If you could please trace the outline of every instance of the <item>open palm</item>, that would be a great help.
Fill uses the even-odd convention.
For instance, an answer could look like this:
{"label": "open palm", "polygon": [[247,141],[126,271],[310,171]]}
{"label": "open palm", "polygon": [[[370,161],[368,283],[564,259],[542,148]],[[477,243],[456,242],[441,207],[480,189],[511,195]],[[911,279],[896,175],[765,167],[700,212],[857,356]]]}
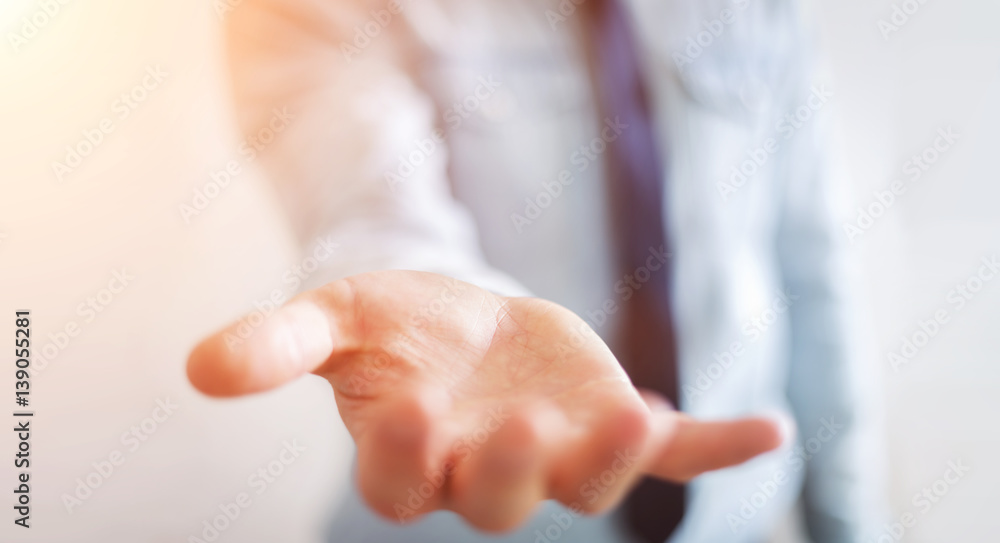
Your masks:
{"label": "open palm", "polygon": [[637,392],[608,348],[582,320],[561,306],[536,298],[506,298],[443,276],[421,272],[391,271],[354,276],[301,295],[268,319],[252,336],[236,341],[236,323],[206,340],[192,352],[187,371],[194,386],[213,396],[235,396],[272,389],[312,371],[331,382],[342,419],[358,445],[359,487],[373,510],[400,522],[437,509],[452,509],[483,530],[508,530],[523,521],[540,501],[552,498],[587,512],[598,512],[615,504],[644,473],[681,482],[709,470],[737,464],[779,445],[782,437],[774,421],[759,418],[727,422],[698,422],[671,410],[663,400]]}

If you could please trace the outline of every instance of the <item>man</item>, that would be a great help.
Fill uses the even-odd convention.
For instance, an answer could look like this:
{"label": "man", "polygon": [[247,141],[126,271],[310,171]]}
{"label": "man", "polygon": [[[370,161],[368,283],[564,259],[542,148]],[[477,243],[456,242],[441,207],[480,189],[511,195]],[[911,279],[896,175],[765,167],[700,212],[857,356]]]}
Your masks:
{"label": "man", "polygon": [[[339,255],[313,276],[313,286],[350,276],[304,296],[262,327],[246,346],[230,350],[221,332],[194,353],[189,370],[194,383],[211,394],[232,395],[265,390],[311,370],[332,380],[341,414],[359,445],[359,485],[366,502],[383,516],[405,523],[436,509],[451,509],[482,530],[509,530],[527,519],[540,499],[556,499],[569,509],[544,509],[510,541],[761,541],[802,494],[808,530],[816,541],[858,541],[878,516],[866,375],[854,350],[841,239],[834,221],[834,181],[822,132],[831,93],[812,76],[795,1],[503,0],[411,0],[403,3],[356,0],[248,0],[227,14],[237,108],[244,133],[255,134],[285,107],[295,119],[278,140],[255,144],[303,241],[322,236],[337,242]],[[471,541],[479,536],[445,515],[402,529],[361,522],[354,510],[334,526],[333,541]],[[766,420],[738,418],[765,411],[794,416],[797,444],[680,486],[644,482],[617,513],[589,521],[579,517],[617,504],[643,474],[682,483],[710,469],[733,465],[779,444],[777,429]],[[612,347],[636,385],[662,393],[693,418],[734,422],[702,423],[640,401],[592,328]]]}

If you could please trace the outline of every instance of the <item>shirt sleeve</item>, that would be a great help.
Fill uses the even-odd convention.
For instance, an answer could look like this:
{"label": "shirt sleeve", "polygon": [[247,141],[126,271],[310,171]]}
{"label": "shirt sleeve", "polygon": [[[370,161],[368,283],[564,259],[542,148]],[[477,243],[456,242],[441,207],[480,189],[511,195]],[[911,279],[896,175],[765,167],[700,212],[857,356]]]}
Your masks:
{"label": "shirt sleeve", "polygon": [[421,88],[413,68],[419,59],[420,44],[408,30],[405,2],[376,2],[364,0],[246,0],[226,15],[226,40],[238,121],[244,135],[263,134],[278,115],[288,118],[281,133],[269,143],[256,140],[242,150],[252,153],[274,184],[305,252],[315,243],[334,244],[335,252],[305,284],[313,288],[331,280],[369,271],[403,269],[433,272],[464,280],[505,296],[529,295],[527,289],[486,262],[479,247],[478,236],[472,216],[452,197],[447,173],[448,150],[432,99]]}
{"label": "shirt sleeve", "polygon": [[[791,342],[788,394],[794,409],[802,442],[818,435],[824,447],[808,460],[803,499],[809,536],[818,543],[868,541],[886,518],[887,508],[883,495],[885,470],[878,363],[864,349],[861,326],[867,313],[860,302],[858,277],[854,251],[840,224],[846,215],[847,177],[839,170],[831,119],[834,98],[798,129],[789,142],[781,162],[782,200],[778,244],[784,286],[801,298],[791,308]],[[785,112],[810,104],[810,97],[831,93],[827,80],[816,73],[813,51],[805,45],[794,69],[797,83],[787,97]]]}

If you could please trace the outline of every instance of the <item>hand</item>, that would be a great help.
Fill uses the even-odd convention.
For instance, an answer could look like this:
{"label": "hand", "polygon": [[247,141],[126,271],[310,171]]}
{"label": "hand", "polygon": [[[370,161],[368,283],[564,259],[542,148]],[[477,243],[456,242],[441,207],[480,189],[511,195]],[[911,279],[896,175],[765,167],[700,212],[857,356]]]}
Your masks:
{"label": "hand", "polygon": [[482,530],[505,531],[520,524],[543,499],[555,499],[592,514],[614,506],[643,474],[683,482],[703,472],[734,465],[778,446],[783,438],[775,421],[757,418],[726,422],[698,422],[671,410],[665,401],[639,395],[608,348],[582,320],[561,306],[535,298],[504,298],[474,286],[430,273],[396,271],[371,273],[340,280],[295,298],[249,335],[235,324],[205,340],[193,351],[188,364],[188,377],[197,388],[212,396],[229,397],[270,390],[310,372],[326,378],[332,384],[339,411],[358,448],[359,489],[373,510],[400,522],[437,509],[453,510]]}

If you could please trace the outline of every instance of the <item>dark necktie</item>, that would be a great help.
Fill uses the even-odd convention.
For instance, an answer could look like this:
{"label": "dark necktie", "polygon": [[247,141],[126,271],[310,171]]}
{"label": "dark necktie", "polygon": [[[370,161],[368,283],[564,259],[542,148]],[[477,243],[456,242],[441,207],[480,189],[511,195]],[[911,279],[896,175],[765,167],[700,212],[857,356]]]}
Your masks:
{"label": "dark necktie", "polygon": [[[619,0],[591,0],[595,68],[602,113],[613,121],[616,117],[627,126],[615,142],[610,142],[605,156],[613,216],[617,232],[618,261],[623,275],[633,276],[633,283],[640,286],[628,300],[622,300],[622,317],[615,353],[636,387],[656,390],[678,406],[678,392],[675,345],[669,307],[668,265],[652,270],[661,263],[650,259],[652,253],[667,250],[664,229],[662,189],[664,170],[653,127],[650,109],[627,13]],[[625,516],[630,529],[642,540],[651,543],[663,543],[680,523],[684,511],[684,486],[647,478],[625,499]]]}

